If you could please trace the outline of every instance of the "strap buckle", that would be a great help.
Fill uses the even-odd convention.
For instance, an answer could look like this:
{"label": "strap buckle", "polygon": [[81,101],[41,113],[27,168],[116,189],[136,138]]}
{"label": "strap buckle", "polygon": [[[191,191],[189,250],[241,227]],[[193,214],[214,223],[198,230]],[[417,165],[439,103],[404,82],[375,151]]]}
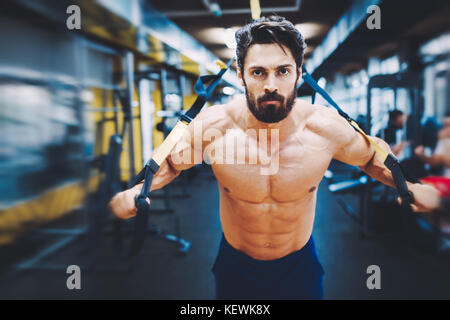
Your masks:
{"label": "strap buckle", "polygon": [[179,119],[188,123],[190,123],[193,119],[185,114],[186,113],[182,113],[179,118]]}

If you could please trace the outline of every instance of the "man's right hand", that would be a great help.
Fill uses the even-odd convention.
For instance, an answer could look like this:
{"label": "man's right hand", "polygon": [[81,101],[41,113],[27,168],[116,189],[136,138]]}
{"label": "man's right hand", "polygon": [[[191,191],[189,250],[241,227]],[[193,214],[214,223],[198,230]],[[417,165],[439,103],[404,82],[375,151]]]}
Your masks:
{"label": "man's right hand", "polygon": [[[109,207],[110,207],[115,216],[121,219],[128,219],[136,215],[137,211],[135,204],[135,198],[140,192],[143,184],[139,184],[132,188],[116,194],[109,203]],[[149,204],[150,204],[150,200],[146,199]]]}

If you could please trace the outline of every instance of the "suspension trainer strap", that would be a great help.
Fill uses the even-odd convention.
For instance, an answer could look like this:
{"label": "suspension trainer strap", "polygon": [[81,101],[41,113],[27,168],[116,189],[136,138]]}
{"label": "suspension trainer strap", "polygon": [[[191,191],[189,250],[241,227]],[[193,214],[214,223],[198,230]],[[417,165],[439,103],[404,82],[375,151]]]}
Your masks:
{"label": "suspension trainer strap", "polygon": [[177,143],[185,133],[189,124],[197,115],[201,110],[206,102],[210,97],[213,91],[220,81],[224,73],[228,70],[234,59],[233,57],[226,65],[222,61],[217,62],[220,68],[219,74],[200,76],[195,86],[195,90],[198,95],[193,105],[189,108],[187,112],[181,114],[178,122],[152,156],[132,182],[133,186],[143,180],[143,184],[140,194],[136,197],[135,202],[137,210],[133,237],[131,241],[130,251],[128,255],[129,258],[137,255],[140,251],[143,245],[145,236],[148,226],[148,219],[150,211],[150,207],[146,199],[151,197],[150,193],[150,189],[153,177]]}
{"label": "suspension trainer strap", "polygon": [[412,194],[408,189],[405,177],[401,168],[399,160],[391,153],[388,152],[379,146],[371,137],[367,135],[349,115],[343,111],[325,90],[319,86],[316,80],[308,73],[303,66],[302,78],[314,91],[318,93],[332,106],[337,110],[340,115],[348,121],[350,125],[368,141],[375,151],[377,156],[381,159],[387,168],[391,171],[396,188],[402,201],[402,208],[408,208],[414,202],[414,198]]}

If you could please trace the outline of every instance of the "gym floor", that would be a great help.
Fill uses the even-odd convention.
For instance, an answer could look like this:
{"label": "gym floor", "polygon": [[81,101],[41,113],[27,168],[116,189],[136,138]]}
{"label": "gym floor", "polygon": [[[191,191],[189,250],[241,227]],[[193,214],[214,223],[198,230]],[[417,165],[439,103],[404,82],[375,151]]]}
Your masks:
{"label": "gym floor", "polygon": [[[113,262],[117,254],[111,244],[111,236],[106,234],[99,247],[96,262],[97,268],[82,270],[81,290],[68,290],[66,286],[67,274],[64,266],[73,264],[83,266],[86,262],[81,240],[74,242],[50,257],[44,262],[53,264],[56,270],[19,270],[14,267],[18,262],[31,256],[30,241],[38,248],[45,244],[27,237],[13,247],[5,249],[1,252],[3,264],[0,268],[0,299],[190,299],[214,299],[214,280],[211,270],[216,256],[221,233],[217,184],[210,169],[201,169],[191,181],[189,186],[190,198],[173,200],[172,205],[180,219],[182,236],[193,243],[187,255],[178,253],[174,244],[154,235],[148,235],[143,251],[128,269]],[[450,259],[446,256],[414,248],[405,237],[396,236],[361,239],[358,226],[346,215],[336,201],[335,196],[329,193],[324,179],[319,189],[314,235],[319,258],[325,270],[324,289],[326,299],[450,299]],[[381,270],[381,290],[369,290],[365,284],[369,276],[366,272],[369,265],[378,265]],[[151,221],[169,232],[174,232],[174,215],[154,215]],[[71,218],[67,218],[59,224],[69,224]],[[25,254],[23,248],[26,244],[29,249]]]}

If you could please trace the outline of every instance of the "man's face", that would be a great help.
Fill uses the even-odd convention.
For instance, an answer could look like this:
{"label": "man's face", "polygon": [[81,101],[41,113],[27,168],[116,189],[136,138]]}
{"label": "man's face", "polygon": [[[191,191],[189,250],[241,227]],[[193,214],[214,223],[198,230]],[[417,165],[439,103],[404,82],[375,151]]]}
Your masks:
{"label": "man's face", "polygon": [[296,63],[289,48],[283,46],[285,52],[276,44],[255,44],[250,46],[245,57],[243,70],[238,70],[238,76],[243,86],[245,86],[246,96],[249,109],[258,120],[267,123],[274,123],[285,119],[292,109],[296,96],[296,86],[301,70],[297,70]]}
{"label": "man's face", "polygon": [[394,123],[394,127],[398,129],[402,129],[404,126],[404,116],[402,115],[398,115],[395,119],[393,125]]}

